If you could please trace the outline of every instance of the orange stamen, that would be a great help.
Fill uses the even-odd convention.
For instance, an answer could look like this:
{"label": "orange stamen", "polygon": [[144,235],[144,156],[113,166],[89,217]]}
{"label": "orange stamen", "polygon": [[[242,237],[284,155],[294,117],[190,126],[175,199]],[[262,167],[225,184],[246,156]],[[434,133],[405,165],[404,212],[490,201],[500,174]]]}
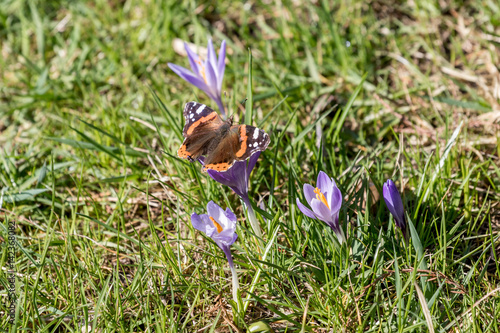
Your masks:
{"label": "orange stamen", "polygon": [[197,62],[200,66],[201,67],[200,72],[200,73],[202,76],[205,82],[206,84],[207,82],[207,80],[205,70],[205,66],[203,66],[201,61],[199,59]]}
{"label": "orange stamen", "polygon": [[210,217],[210,219],[213,223],[216,228],[218,233],[222,232],[223,230],[222,226],[218,223],[216,222],[214,218],[210,216],[209,219]]}
{"label": "orange stamen", "polygon": [[322,202],[326,205],[329,210],[330,208],[324,195],[320,190],[320,189],[316,187],[314,191],[315,194],[316,192],[316,198]]}

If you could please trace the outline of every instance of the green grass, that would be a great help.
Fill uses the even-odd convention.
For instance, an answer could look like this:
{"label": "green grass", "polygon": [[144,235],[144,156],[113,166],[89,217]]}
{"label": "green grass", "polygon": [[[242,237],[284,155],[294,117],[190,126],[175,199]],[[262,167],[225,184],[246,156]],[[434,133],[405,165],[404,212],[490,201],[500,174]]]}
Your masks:
{"label": "green grass", "polygon": [[[243,299],[249,301],[240,329],[262,320],[277,332],[431,332],[473,332],[500,332],[500,126],[499,122],[500,6],[494,1],[414,1],[407,4],[373,1],[300,3],[295,1],[211,2],[147,1],[35,1],[7,0],[0,3],[0,188],[1,285],[0,328],[7,332],[119,332],[234,332],[230,271],[221,249],[190,226],[190,213],[203,213],[209,199],[232,209],[239,218],[238,241],[232,246]],[[181,138],[183,104],[193,100],[214,105],[205,95],[180,79],[166,66],[169,61],[188,67],[187,59],[175,53],[171,44],[176,37],[204,46],[210,34],[218,47],[224,38],[230,51],[223,85],[229,110],[241,124],[246,121],[245,107],[252,107],[253,122],[272,136],[269,149],[262,154],[250,181],[251,198],[258,208],[266,254],[257,246],[240,200],[229,188],[221,187],[200,171],[200,166],[175,158]],[[328,226],[304,217],[294,204],[305,183],[314,183],[319,169],[334,177],[345,198],[340,217],[349,242],[340,247]],[[407,247],[381,198],[382,184],[391,177],[402,191],[408,219],[414,227]],[[9,221],[15,221],[17,246],[15,259],[17,308],[15,325],[8,323],[7,241]],[[248,87],[249,49],[252,53],[252,89]],[[448,142],[463,121],[457,138]]]}

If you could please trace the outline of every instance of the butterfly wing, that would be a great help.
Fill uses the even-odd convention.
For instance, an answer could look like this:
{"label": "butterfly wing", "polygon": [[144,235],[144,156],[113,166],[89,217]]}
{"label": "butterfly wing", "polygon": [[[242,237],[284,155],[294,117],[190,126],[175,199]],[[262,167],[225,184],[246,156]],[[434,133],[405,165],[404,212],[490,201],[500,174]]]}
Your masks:
{"label": "butterfly wing", "polygon": [[263,131],[255,127],[247,125],[237,125],[235,126],[231,126],[229,133],[222,139],[214,150],[208,154],[205,163],[204,172],[208,169],[212,169],[219,172],[228,170],[236,161],[242,161],[247,159],[255,152],[264,150],[268,147],[270,140],[269,135]]}
{"label": "butterfly wing", "polygon": [[183,131],[183,136],[186,138],[195,133],[200,131],[206,130],[207,127],[216,128],[220,127],[223,122],[219,115],[214,110],[207,106],[203,104],[195,102],[186,103],[183,113],[185,120],[185,125]]}
{"label": "butterfly wing", "polygon": [[190,102],[185,105],[183,114],[186,122],[183,131],[183,135],[185,139],[183,143],[178,150],[178,156],[185,159],[195,159],[205,154],[212,140],[216,137],[217,131],[223,123],[223,122],[219,115],[214,110],[203,104],[195,102]]}
{"label": "butterfly wing", "polygon": [[236,159],[240,161],[249,158],[253,154],[258,151],[264,151],[268,146],[270,142],[270,138],[268,134],[262,130],[258,128],[248,125],[238,125],[231,128],[238,132],[239,144],[239,149],[235,151],[235,155]]}
{"label": "butterfly wing", "polygon": [[204,165],[203,171],[207,171],[207,169],[211,169],[220,172],[228,170],[236,161],[235,152],[240,148],[239,139],[237,131],[230,130],[226,136],[219,142],[215,148],[207,154],[206,159]]}

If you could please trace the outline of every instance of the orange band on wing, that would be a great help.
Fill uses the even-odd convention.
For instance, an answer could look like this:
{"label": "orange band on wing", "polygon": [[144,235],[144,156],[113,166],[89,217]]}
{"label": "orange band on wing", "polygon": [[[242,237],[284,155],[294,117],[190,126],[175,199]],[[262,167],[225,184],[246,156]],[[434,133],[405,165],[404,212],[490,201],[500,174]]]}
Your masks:
{"label": "orange band on wing", "polygon": [[210,169],[219,172],[223,172],[229,169],[233,164],[227,163],[214,163],[212,164],[206,164],[203,168],[202,170],[205,172]]}
{"label": "orange band on wing", "polygon": [[241,148],[236,152],[236,156],[239,157],[243,156],[246,153],[247,149],[247,141],[248,137],[246,134],[246,125],[241,125],[240,128],[240,136],[242,141],[241,144]]}
{"label": "orange band on wing", "polygon": [[204,123],[213,119],[217,116],[217,112],[213,112],[208,115],[199,119],[195,122],[190,125],[186,133],[187,135],[191,135],[196,127],[197,127],[202,123]]}
{"label": "orange band on wing", "polygon": [[186,146],[185,144],[182,144],[178,150],[177,155],[178,153],[178,157],[185,159],[192,155],[191,154],[191,153],[187,151]]}

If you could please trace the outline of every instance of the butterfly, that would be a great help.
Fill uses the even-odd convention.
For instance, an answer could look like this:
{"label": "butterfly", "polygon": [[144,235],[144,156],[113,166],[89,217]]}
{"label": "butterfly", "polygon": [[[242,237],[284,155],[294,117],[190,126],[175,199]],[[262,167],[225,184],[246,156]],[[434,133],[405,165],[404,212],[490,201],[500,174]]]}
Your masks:
{"label": "butterfly", "polygon": [[205,156],[203,171],[210,169],[221,172],[226,171],[237,161],[242,161],[248,159],[254,152],[266,150],[270,142],[270,136],[261,129],[248,125],[233,125],[233,120],[231,116],[227,120],[223,121],[217,112],[203,104],[195,102],[190,102],[185,105],[183,113],[185,120],[185,125],[183,131],[184,140],[177,153],[180,158],[187,159],[193,161],[197,159],[201,156]]}

